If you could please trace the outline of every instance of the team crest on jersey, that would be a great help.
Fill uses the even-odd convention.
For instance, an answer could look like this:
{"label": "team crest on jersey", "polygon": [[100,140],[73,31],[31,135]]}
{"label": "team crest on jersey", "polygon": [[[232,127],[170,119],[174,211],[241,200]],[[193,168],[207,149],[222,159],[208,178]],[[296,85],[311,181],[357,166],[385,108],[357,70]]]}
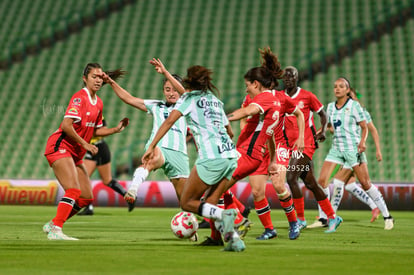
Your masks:
{"label": "team crest on jersey", "polygon": [[74,99],[73,100],[73,104],[76,105],[80,105],[81,101],[81,98],[76,98]]}
{"label": "team crest on jersey", "polygon": [[273,105],[280,107],[281,105],[280,101],[275,101],[274,100]]}
{"label": "team crest on jersey", "polygon": [[70,114],[76,114],[77,116],[78,112],[77,108],[70,108],[68,112]]}
{"label": "team crest on jersey", "polygon": [[298,105],[297,105],[299,109],[303,109],[304,107],[304,102],[303,101],[299,101]]}

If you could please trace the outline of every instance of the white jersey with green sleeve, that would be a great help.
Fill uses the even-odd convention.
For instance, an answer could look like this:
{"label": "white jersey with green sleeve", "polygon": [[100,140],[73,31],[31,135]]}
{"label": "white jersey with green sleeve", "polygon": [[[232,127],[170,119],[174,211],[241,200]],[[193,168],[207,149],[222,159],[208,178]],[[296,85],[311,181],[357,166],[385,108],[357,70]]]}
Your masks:
{"label": "white jersey with green sleeve", "polygon": [[[187,125],[184,118],[179,118],[172,127],[160,141],[157,146],[159,146],[187,154],[186,138],[187,132]],[[169,115],[173,109],[175,105],[167,105],[165,101],[159,100],[144,100],[144,103],[147,109],[147,113],[153,115],[153,126],[150,138],[146,144],[145,148],[147,148],[152,141],[156,133],[161,125]]]}
{"label": "white jersey with green sleeve", "polygon": [[183,114],[192,133],[198,149],[199,159],[209,159],[232,158],[236,158],[238,155],[233,142],[227,133],[225,126],[229,124],[227,117],[223,109],[223,103],[209,91],[205,92],[199,91],[192,91],[183,94],[176,104],[175,109]]}
{"label": "white jersey with green sleeve", "polygon": [[335,102],[329,103],[327,109],[328,122],[333,126],[334,130],[333,140],[332,144],[332,148],[342,152],[345,151],[357,151],[359,142],[361,138],[359,122],[366,120],[363,110],[359,103],[349,98],[345,104],[339,109],[336,107]]}

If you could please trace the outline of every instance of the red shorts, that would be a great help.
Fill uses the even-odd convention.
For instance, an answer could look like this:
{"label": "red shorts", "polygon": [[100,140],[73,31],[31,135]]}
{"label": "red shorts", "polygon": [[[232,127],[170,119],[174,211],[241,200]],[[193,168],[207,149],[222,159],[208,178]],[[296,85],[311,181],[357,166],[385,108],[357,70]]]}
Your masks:
{"label": "red shorts", "polygon": [[52,165],[56,160],[67,157],[71,157],[74,161],[76,166],[77,166],[83,163],[83,158],[80,158],[71,154],[70,152],[65,149],[60,149],[57,151],[52,153],[46,154],[45,155],[48,161],[50,166],[52,167]]}
{"label": "red shorts", "polygon": [[315,153],[316,149],[315,147],[305,147],[305,150],[304,148],[303,154],[304,154],[310,158],[312,161],[313,154]]}
{"label": "red shorts", "polygon": [[[256,171],[261,165],[263,162],[263,160],[258,160],[250,157],[250,156],[243,154],[238,160],[237,164],[238,164],[236,169],[233,174],[232,177],[237,180],[240,180],[250,175]],[[267,167],[266,169],[266,175],[267,173]]]}
{"label": "red shorts", "polygon": [[268,167],[270,163],[270,156],[267,150],[266,153],[263,159],[263,160],[260,165],[256,170],[256,171],[251,174],[252,175],[268,175]]}
{"label": "red shorts", "polygon": [[81,154],[76,154],[73,150],[64,143],[60,143],[59,147],[57,149],[56,146],[56,141],[54,141],[50,136],[47,142],[45,152],[44,154],[48,161],[50,166],[57,160],[66,157],[70,157],[74,160],[75,164],[75,165],[79,165],[83,163],[83,158],[86,152],[86,151],[79,153]]}

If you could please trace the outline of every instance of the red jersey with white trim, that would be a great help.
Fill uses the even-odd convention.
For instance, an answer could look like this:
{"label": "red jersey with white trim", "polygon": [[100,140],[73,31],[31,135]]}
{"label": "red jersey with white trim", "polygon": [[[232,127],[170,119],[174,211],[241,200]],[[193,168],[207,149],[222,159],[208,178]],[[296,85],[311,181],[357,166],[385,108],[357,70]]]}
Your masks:
{"label": "red jersey with white trim", "polygon": [[[87,88],[84,88],[73,95],[67,108],[65,113],[64,118],[71,118],[75,119],[73,126],[77,134],[89,143],[94,134],[95,128],[99,128],[103,126],[102,117],[103,104],[101,99],[95,94],[95,100],[92,99]],[[65,134],[60,126],[58,130],[56,131],[49,137],[46,148],[45,155],[61,150],[68,150],[72,154],[82,158],[87,151],[79,144]]]}
{"label": "red jersey with white trim", "polygon": [[[305,148],[307,147],[316,148],[316,143],[314,137],[315,132],[314,125],[313,112],[319,113],[323,108],[322,104],[315,95],[311,92],[298,87],[296,92],[291,98],[298,108],[303,112],[305,123],[304,139],[305,143]],[[297,139],[299,134],[299,131],[296,118],[295,116],[286,116],[284,122],[284,131],[289,147],[293,145]],[[285,92],[284,95],[289,96]]]}
{"label": "red jersey with white trim", "polygon": [[295,112],[296,106],[292,100],[281,93],[277,93],[274,91],[267,90],[254,97],[253,99],[246,97],[243,106],[247,106],[251,104],[254,104],[259,107],[260,113],[247,119],[247,123],[241,132],[236,145],[237,150],[242,154],[246,154],[251,157],[256,159],[261,160],[266,152],[266,143],[268,139],[274,135],[283,137],[282,124],[283,119],[286,113],[289,114]]}

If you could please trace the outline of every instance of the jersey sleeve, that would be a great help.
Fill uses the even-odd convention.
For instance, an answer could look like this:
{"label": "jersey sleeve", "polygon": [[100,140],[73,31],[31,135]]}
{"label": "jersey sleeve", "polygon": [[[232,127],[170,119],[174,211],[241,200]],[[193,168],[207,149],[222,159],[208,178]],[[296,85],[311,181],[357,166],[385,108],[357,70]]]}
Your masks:
{"label": "jersey sleeve", "polygon": [[241,106],[243,108],[247,107],[251,102],[252,101],[249,95],[246,95]]}
{"label": "jersey sleeve", "polygon": [[366,121],[367,124],[372,122],[372,118],[369,112],[365,109],[364,110],[364,114]]}
{"label": "jersey sleeve", "polygon": [[174,110],[176,110],[183,114],[184,116],[191,112],[191,98],[190,93],[184,93],[178,100],[175,105]]}
{"label": "jersey sleeve", "polygon": [[71,99],[64,115],[64,118],[71,118],[75,119],[74,123],[80,122],[82,119],[82,111],[84,104],[85,106],[84,98],[83,100],[80,96],[79,98],[79,94],[75,94]]}
{"label": "jersey sleeve", "polygon": [[319,113],[323,108],[323,105],[319,100],[313,93],[309,92],[310,96],[309,95],[310,101],[310,110],[313,112]]}
{"label": "jersey sleeve", "polygon": [[159,100],[152,100],[144,99],[144,104],[147,109],[147,114],[153,114],[153,106],[159,103]]}
{"label": "jersey sleeve", "polygon": [[362,121],[366,120],[363,109],[362,109],[361,105],[357,102],[354,101],[355,107],[354,109],[353,107],[353,115],[354,115],[356,120],[358,123]]}

